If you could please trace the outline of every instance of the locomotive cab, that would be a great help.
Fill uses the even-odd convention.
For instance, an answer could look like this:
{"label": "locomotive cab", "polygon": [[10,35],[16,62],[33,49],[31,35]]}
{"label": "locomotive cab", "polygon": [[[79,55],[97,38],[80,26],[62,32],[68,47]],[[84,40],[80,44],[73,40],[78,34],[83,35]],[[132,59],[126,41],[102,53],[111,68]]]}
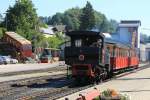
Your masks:
{"label": "locomotive cab", "polygon": [[72,76],[80,80],[85,78],[86,77],[91,79],[95,79],[98,75],[99,78],[103,70],[104,64],[103,66],[104,58],[104,39],[103,35],[98,32],[88,31],[73,31],[71,32],[67,32],[66,35],[68,35],[70,38],[71,45],[67,47],[65,47],[65,63],[71,66],[72,70]]}

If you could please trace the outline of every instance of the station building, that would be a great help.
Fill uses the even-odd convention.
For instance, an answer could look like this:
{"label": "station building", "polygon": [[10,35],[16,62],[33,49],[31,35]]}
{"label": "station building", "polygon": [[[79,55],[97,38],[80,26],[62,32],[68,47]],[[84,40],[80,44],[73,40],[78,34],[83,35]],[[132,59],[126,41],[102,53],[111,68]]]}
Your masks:
{"label": "station building", "polygon": [[150,61],[150,43],[147,43],[146,46],[146,55],[145,53],[146,57],[146,60],[149,61]]}

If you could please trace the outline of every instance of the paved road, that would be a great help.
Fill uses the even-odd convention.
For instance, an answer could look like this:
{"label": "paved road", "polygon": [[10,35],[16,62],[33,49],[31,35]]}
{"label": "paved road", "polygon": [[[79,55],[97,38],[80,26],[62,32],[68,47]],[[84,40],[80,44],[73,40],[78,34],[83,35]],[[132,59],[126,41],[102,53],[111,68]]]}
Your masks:
{"label": "paved road", "polygon": [[61,62],[56,62],[58,63],[48,64],[47,63],[43,64],[45,63],[41,64],[43,63],[37,64],[18,64],[4,65],[0,65],[0,74],[12,72],[26,71],[31,70],[37,70],[50,68],[54,67],[59,66],[60,63],[63,63]]}
{"label": "paved road", "polygon": [[[148,68],[143,70],[127,75],[117,79],[112,80],[96,86],[93,86],[95,87],[101,91],[109,89],[114,89],[120,92],[120,93],[127,94],[131,99],[132,100],[150,100],[150,68]],[[78,97],[80,93],[83,93],[89,91],[93,89],[93,87],[92,88],[85,90],[82,91],[71,95],[66,97],[70,99],[68,100],[74,100]],[[64,100],[64,98],[59,99],[62,100]]]}
{"label": "paved road", "polygon": [[[27,78],[36,77],[44,76],[53,75],[66,74],[66,71],[59,71],[55,72],[48,70],[48,72],[46,72],[46,70],[53,67],[58,67],[56,66],[61,67],[58,65],[62,65],[65,63],[61,62],[56,62],[58,63],[48,64],[20,64],[4,65],[0,65],[0,74],[3,76],[0,76],[0,82],[2,82],[14,80],[18,80]],[[34,74],[34,72],[26,74],[9,75],[8,77],[6,74],[6,77],[4,73],[10,73],[15,72],[26,71],[26,72],[34,70],[43,70],[46,69],[44,72],[35,72]]]}

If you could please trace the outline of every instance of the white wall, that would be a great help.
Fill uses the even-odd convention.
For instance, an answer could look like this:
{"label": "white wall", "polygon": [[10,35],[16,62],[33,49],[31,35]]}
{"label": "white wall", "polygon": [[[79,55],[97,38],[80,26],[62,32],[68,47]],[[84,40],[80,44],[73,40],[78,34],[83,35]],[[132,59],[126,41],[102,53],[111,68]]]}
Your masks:
{"label": "white wall", "polygon": [[146,45],[144,44],[140,44],[140,61],[146,62],[145,61],[147,60],[146,51]]}
{"label": "white wall", "polygon": [[120,41],[125,42],[131,44],[131,39],[132,35],[129,31],[128,33],[128,28],[121,27],[118,32],[119,33]]}
{"label": "white wall", "polygon": [[140,37],[141,31],[141,27],[139,27],[138,30],[138,40],[137,44],[138,42],[137,47],[140,48]]}

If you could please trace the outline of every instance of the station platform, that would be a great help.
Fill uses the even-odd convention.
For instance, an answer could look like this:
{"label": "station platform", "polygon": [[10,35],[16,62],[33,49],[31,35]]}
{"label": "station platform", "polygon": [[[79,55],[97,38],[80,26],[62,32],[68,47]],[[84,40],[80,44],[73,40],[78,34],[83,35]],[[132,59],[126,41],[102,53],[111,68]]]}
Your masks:
{"label": "station platform", "polygon": [[[66,97],[69,100],[76,100],[79,95],[79,94],[86,93],[89,91],[91,91],[95,88],[96,88],[101,92],[108,89],[112,89],[118,91],[119,93],[129,95],[127,96],[131,99],[129,100],[150,100],[150,94],[149,96],[150,92],[150,66],[148,63],[147,65],[149,66],[148,68],[138,71],[135,71],[135,72],[124,76],[119,78],[113,79],[110,81],[102,83],[103,84],[96,85],[88,89],[83,90],[79,92],[72,94],[68,96],[63,97],[57,100],[65,100]],[[145,65],[147,64],[144,64],[140,64],[140,68],[141,67]]]}

